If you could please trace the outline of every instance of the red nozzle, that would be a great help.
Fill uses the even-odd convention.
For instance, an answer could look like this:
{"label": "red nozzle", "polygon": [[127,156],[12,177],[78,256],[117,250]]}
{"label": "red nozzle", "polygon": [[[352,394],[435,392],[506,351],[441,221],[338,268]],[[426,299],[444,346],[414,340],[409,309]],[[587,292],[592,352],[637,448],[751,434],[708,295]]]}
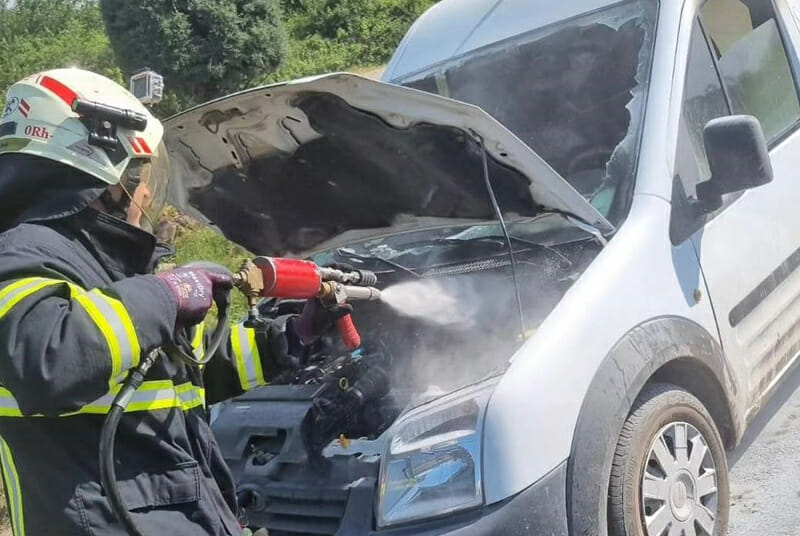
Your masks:
{"label": "red nozzle", "polygon": [[[319,267],[312,262],[295,259],[264,257],[257,257],[252,261],[260,270],[263,276],[264,290],[260,293],[264,297],[270,297],[292,299],[314,299],[318,297],[322,286],[322,277]],[[353,322],[352,318],[349,314],[337,320],[337,327],[343,342],[348,349],[357,349],[361,344],[361,338]]]}
{"label": "red nozzle", "polygon": [[355,326],[351,316],[349,313],[348,315],[341,317],[337,320],[337,327],[343,342],[346,347],[351,350],[358,348],[361,344],[361,337]]}

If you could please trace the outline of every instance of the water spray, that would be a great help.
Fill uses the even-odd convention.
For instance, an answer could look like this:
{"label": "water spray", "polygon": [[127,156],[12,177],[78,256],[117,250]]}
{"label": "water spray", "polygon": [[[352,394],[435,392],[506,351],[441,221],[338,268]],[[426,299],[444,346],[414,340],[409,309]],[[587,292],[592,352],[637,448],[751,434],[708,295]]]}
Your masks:
{"label": "water spray", "polygon": [[389,287],[382,292],[382,302],[404,316],[417,318],[426,322],[442,326],[459,324],[469,326],[475,322],[475,311],[466,306],[460,294],[449,289],[441,282],[436,280],[427,279],[404,282]]}

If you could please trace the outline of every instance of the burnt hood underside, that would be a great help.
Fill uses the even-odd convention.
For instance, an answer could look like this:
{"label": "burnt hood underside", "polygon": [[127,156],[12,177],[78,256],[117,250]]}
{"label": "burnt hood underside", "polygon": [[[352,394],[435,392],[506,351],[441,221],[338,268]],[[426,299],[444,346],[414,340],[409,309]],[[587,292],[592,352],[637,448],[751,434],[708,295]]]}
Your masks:
{"label": "burnt hood underside", "polygon": [[173,166],[170,193],[174,204],[212,222],[230,239],[258,254],[281,255],[305,253],[349,230],[389,228],[416,218],[486,220],[494,218],[484,183],[481,158],[481,139],[486,146],[491,180],[504,215],[533,216],[543,208],[569,212],[607,233],[614,228],[577,192],[527,146],[479,108],[444,98],[343,73],[297,82],[251,90],[208,103],[166,121],[166,140]]}

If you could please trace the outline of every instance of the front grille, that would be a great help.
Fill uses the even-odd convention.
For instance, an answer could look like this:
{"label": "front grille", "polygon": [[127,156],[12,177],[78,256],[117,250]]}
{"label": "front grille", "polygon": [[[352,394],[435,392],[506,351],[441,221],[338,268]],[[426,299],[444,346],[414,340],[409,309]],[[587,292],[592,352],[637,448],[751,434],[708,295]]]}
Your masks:
{"label": "front grille", "polygon": [[345,511],[349,491],[340,489],[289,488],[282,485],[280,489],[270,489],[264,514],[264,527],[268,529],[270,536],[305,536],[334,535],[338,530]]}

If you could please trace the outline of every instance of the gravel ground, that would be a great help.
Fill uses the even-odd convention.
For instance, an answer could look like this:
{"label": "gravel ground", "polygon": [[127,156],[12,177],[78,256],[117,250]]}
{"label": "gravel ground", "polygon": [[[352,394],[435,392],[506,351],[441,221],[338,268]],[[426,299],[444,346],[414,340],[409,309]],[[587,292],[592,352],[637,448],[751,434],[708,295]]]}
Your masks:
{"label": "gravel ground", "polygon": [[788,536],[800,535],[800,365],[785,379],[767,406],[765,406],[748,430],[740,447],[728,454],[731,470],[731,512],[729,536],[751,536],[755,535]]}

